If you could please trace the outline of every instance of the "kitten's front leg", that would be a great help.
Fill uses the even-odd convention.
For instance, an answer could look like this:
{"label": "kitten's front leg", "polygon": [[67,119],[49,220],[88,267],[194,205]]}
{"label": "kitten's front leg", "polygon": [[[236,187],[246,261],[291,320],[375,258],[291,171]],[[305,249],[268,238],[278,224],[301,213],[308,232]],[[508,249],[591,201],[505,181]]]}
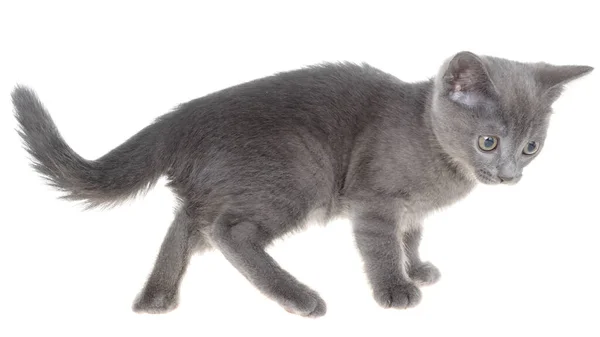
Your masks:
{"label": "kitten's front leg", "polygon": [[382,306],[388,308],[408,308],[417,305],[421,298],[421,293],[417,286],[411,281],[405,269],[405,256],[403,252],[403,248],[398,235],[398,220],[391,216],[381,215],[385,212],[364,212],[353,218],[354,233],[358,247],[364,261],[366,273],[373,289],[375,299]]}
{"label": "kitten's front leg", "polygon": [[419,253],[419,246],[422,235],[422,228],[420,224],[409,231],[402,233],[403,244],[409,264],[408,273],[411,279],[420,285],[430,285],[435,283],[440,279],[441,275],[438,269],[430,262],[422,262]]}

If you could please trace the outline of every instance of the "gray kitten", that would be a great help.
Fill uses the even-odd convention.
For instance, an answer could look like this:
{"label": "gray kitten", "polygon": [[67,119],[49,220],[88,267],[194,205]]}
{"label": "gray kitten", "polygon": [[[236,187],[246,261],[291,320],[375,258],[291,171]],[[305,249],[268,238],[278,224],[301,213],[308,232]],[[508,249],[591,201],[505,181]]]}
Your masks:
{"label": "gray kitten", "polygon": [[86,160],[73,151],[61,137],[48,113],[30,88],[17,87],[12,95],[22,138],[34,161],[33,167],[55,187],[67,193],[64,198],[83,201],[90,207],[115,204],[148,189],[164,174],[181,203],[160,250],[153,271],[133,307],[136,312],[162,313],[177,306],[179,285],[192,253],[216,247],[252,284],[291,313],[315,317],[325,315],[327,305],[319,295],[280,267],[264,249],[275,239],[315,218],[324,221],[343,214],[352,220],[354,233],[376,301],[383,307],[404,308],[415,306],[422,298],[418,285],[435,283],[441,275],[433,264],[421,261],[418,251],[423,218],[430,212],[453,203],[471,191],[477,181],[487,184],[514,184],[521,178],[523,169],[542,150],[553,104],[566,83],[592,71],[589,66],[556,66],[544,63],[523,63],[462,51],[446,61],[435,78],[421,83],[406,83],[366,64],[325,64],[283,73],[235,86],[182,104],[98,160]]}

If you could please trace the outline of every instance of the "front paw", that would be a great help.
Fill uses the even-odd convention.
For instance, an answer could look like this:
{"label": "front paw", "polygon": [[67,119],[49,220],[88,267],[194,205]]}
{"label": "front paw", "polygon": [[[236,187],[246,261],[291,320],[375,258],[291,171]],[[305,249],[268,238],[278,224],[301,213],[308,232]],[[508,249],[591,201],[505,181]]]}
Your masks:
{"label": "front paw", "polygon": [[430,262],[426,262],[410,268],[409,273],[409,277],[419,285],[430,285],[436,283],[440,279],[441,275],[440,271]]}
{"label": "front paw", "polygon": [[402,284],[396,284],[380,288],[374,291],[375,300],[384,308],[393,308],[404,309],[416,306],[421,301],[421,292],[418,287],[411,283],[404,283]]}

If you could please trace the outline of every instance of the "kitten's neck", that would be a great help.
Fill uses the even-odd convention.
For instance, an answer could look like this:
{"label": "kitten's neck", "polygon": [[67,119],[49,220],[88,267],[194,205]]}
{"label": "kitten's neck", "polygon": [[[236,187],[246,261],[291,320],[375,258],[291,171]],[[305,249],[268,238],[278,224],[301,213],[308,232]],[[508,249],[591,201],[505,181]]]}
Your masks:
{"label": "kitten's neck", "polygon": [[429,81],[417,84],[418,88],[418,92],[417,97],[423,102],[421,115],[423,120],[423,125],[428,135],[429,147],[431,150],[433,155],[441,162],[445,164],[450,172],[457,177],[465,180],[474,184],[477,180],[473,172],[469,169],[468,165],[455,158],[444,150],[434,131],[433,122],[434,114],[432,113],[433,103],[433,95],[435,94],[434,81],[435,80],[431,79]]}

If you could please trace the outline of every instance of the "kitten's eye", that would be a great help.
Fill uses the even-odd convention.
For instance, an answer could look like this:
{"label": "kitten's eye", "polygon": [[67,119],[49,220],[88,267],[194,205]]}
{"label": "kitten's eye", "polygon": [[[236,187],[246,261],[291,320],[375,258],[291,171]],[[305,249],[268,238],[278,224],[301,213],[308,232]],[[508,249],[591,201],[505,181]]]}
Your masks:
{"label": "kitten's eye", "polygon": [[531,155],[535,154],[538,150],[539,148],[538,143],[534,141],[530,141],[525,147],[523,150],[523,153],[527,155]]}
{"label": "kitten's eye", "polygon": [[480,136],[479,139],[478,143],[480,148],[484,151],[491,151],[495,149],[497,147],[498,141],[497,137],[489,136]]}

